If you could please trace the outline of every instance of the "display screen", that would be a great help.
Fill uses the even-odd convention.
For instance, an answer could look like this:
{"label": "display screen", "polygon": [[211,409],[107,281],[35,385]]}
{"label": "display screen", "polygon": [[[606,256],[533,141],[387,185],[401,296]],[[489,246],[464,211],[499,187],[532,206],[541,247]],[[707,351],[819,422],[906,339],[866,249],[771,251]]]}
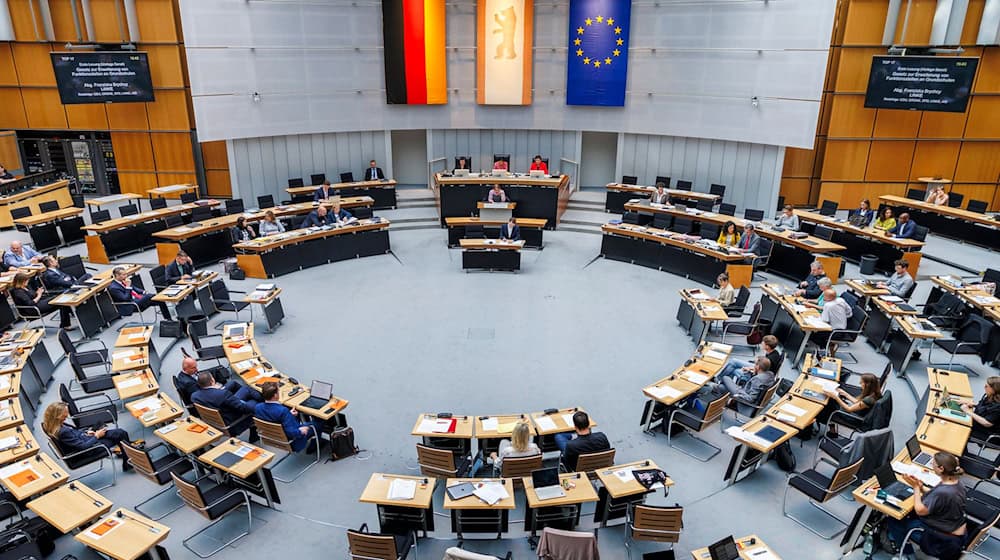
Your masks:
{"label": "display screen", "polygon": [[150,102],[154,100],[153,90],[147,55],[145,52],[117,51],[113,52],[51,52],[52,63],[62,104],[110,103],[127,102]]}
{"label": "display screen", "polygon": [[867,108],[920,110],[951,112],[964,112],[967,107],[979,58],[968,57],[874,56],[864,103]]}

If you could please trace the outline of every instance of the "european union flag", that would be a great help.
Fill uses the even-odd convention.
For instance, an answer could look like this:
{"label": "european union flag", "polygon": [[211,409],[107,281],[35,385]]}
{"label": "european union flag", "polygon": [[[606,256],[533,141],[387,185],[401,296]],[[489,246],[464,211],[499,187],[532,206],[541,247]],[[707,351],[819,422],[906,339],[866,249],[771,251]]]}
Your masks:
{"label": "european union flag", "polygon": [[569,45],[567,91],[567,105],[624,106],[626,93],[628,48],[631,0],[571,0],[569,15]]}

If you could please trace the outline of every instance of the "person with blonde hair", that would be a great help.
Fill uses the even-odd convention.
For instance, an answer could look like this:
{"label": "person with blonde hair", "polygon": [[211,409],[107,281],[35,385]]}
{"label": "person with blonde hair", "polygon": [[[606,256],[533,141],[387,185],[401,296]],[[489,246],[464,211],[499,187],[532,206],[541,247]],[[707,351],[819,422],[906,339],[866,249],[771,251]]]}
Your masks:
{"label": "person with blonde hair", "polygon": [[122,452],[119,443],[131,441],[129,435],[124,429],[104,426],[97,429],[81,429],[68,422],[69,414],[69,406],[63,402],[53,402],[45,409],[42,424],[43,430],[55,442],[63,455],[69,455],[89,450],[96,456],[103,456],[103,451],[92,449],[99,444],[114,453],[122,456],[124,471],[129,468],[126,457]]}
{"label": "person with blonde hair", "polygon": [[[527,420],[521,419],[513,427],[510,440],[506,439],[501,440],[497,451],[490,454],[489,461],[497,473],[501,471],[503,459],[510,457],[515,458],[533,456],[542,452],[532,440],[532,430]],[[469,475],[473,478],[483,465],[482,458],[477,458]]]}

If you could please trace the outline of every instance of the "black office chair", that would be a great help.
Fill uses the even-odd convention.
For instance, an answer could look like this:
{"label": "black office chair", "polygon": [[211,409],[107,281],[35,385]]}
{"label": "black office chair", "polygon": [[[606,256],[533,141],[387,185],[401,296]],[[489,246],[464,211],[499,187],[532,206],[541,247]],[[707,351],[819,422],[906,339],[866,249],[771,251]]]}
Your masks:
{"label": "black office chair", "polygon": [[719,207],[719,213],[725,215],[731,216],[735,216],[736,206],[733,204],[725,203],[721,203]]}
{"label": "black office chair", "polygon": [[[835,329],[831,331],[827,342],[826,349],[828,355],[832,346],[837,345],[842,346],[856,341],[863,331],[868,318],[868,313],[856,305],[852,310],[852,315],[849,319],[845,329]],[[851,352],[841,352],[841,355],[850,357],[853,363],[858,363],[856,358]],[[848,360],[842,360],[846,363]]]}
{"label": "black office chair", "polygon": [[466,164],[465,168],[471,170],[472,166],[472,160],[471,156],[456,156],[454,159],[454,168],[458,168],[460,158],[461,159],[465,159]]}
{"label": "black office chair", "polygon": [[[865,460],[863,456],[851,464],[837,468],[835,472],[828,476],[823,474],[817,469],[819,461],[810,469],[802,472],[794,472],[790,473],[785,491],[782,505],[783,515],[821,538],[829,540],[844,532],[849,524],[820,505],[849,489],[857,480],[857,474]],[[841,527],[830,534],[822,533],[804,520],[789,513],[787,507],[788,490],[793,488],[806,495],[809,499],[809,503],[824,513]]]}
{"label": "black office chair", "polygon": [[[951,339],[934,339],[927,356],[928,366],[947,365],[949,370],[955,367],[954,360],[957,355],[979,355],[989,342],[989,337],[993,327],[991,322],[978,315],[969,315],[966,320]],[[950,354],[949,362],[932,362],[931,357],[934,347],[938,347]],[[975,374],[969,367],[959,364],[960,367],[967,369],[970,373]]]}
{"label": "black office chair", "polygon": [[[32,214],[31,207],[22,207],[11,209],[10,212],[12,219],[16,220],[22,218],[30,217]],[[16,229],[19,231],[28,232],[28,227],[20,225],[16,225]]]}
{"label": "black office chair", "polygon": [[137,205],[133,204],[127,204],[129,205],[120,206],[118,209],[121,217],[125,217],[135,215],[137,215],[139,212]]}
{"label": "black office chair", "polygon": [[110,220],[110,211],[106,210],[99,210],[91,212],[91,219],[92,223],[97,224],[106,221]]}
{"label": "black office chair", "polygon": [[152,210],[157,210],[166,208],[168,204],[166,198],[154,198],[149,200],[150,206]]}
{"label": "black office chair", "polygon": [[[733,303],[727,306],[724,306],[723,309],[727,314],[730,317],[738,318],[743,316],[747,304],[751,293],[747,286],[741,286]],[[776,366],[774,371],[777,371]]]}
{"label": "black office chair", "polygon": [[989,268],[987,268],[984,272],[982,276],[982,281],[987,283],[992,282],[992,283],[1000,285],[1000,270]]}
{"label": "black office chair", "polygon": [[[862,394],[862,388],[858,385],[846,383],[846,377],[842,377],[841,382],[841,388],[846,392],[856,399]],[[884,368],[879,380],[879,386],[882,391],[886,391],[886,385],[893,370],[892,362],[888,362]],[[843,369],[842,370],[845,374],[849,375],[851,374]]]}
{"label": "black office chair", "polygon": [[60,384],[58,390],[60,400],[67,405],[70,420],[74,426],[80,429],[95,428],[106,425],[117,425],[118,415],[118,407],[107,394],[102,393],[73,397],[66,384]]}
{"label": "black office chair", "polygon": [[665,230],[671,230],[673,223],[673,217],[671,214],[661,213],[656,213],[653,217],[652,223],[652,227]]}
{"label": "black office chair", "polygon": [[755,256],[752,263],[753,269],[753,278],[759,277],[766,280],[766,277],[758,272],[761,269],[766,268],[769,264],[770,257],[773,251],[774,243],[768,239],[761,239],[759,245],[759,253],[761,254]]}
{"label": "black office chair", "polygon": [[325,173],[320,173],[316,174],[311,174],[310,177],[311,181],[311,185],[321,185],[326,179]]}
{"label": "black office chair", "polygon": [[682,180],[678,180],[676,186],[676,190],[691,191],[693,186],[692,181]]}
{"label": "black office chair", "polygon": [[202,220],[208,220],[212,218],[212,208],[208,206],[200,206],[193,209],[191,216],[193,222],[198,222]]}
{"label": "black office chair", "polygon": [[963,300],[950,293],[944,293],[938,300],[925,306],[922,316],[941,329],[948,330],[955,330],[964,320],[968,312]]}
{"label": "black office chair", "polygon": [[838,203],[834,201],[827,200],[823,200],[819,212],[820,214],[826,216],[834,216],[838,209]]}
{"label": "black office chair", "polygon": [[638,181],[637,176],[622,175],[622,184],[629,185],[637,185]]}
{"label": "black office chair", "polygon": [[706,212],[711,212],[714,207],[714,202],[711,200],[698,200],[696,203],[696,209]]}
{"label": "black office chair", "polygon": [[504,161],[508,164],[508,170],[510,166],[511,156],[510,154],[493,154],[493,162],[494,164],[499,161]]}
{"label": "black office chair", "polygon": [[724,196],[727,186],[720,184],[711,184],[709,194],[720,196],[719,200],[721,201]]}
{"label": "black office chair", "polygon": [[758,222],[763,220],[764,216],[763,210],[753,209],[748,208],[744,212],[744,218],[748,220]]}
{"label": "black office chair", "polygon": [[829,227],[822,225],[817,224],[814,230],[813,234],[815,237],[829,241],[833,241],[832,240],[835,230]]}
{"label": "black office chair", "polygon": [[198,195],[195,193],[183,193],[180,197],[180,202],[183,204],[187,204],[195,202],[198,198]]}
{"label": "black office chair", "polygon": [[359,220],[369,219],[373,216],[373,212],[372,208],[368,207],[358,207],[351,210],[353,216]]}
{"label": "black office chair", "polygon": [[911,239],[922,242],[926,241],[926,237],[929,232],[929,228],[918,224],[915,226],[913,235]]}
{"label": "black office chair", "polygon": [[287,184],[289,188],[296,188],[305,186],[304,181],[301,177],[297,178],[288,178]]}
{"label": "black office chair", "polygon": [[700,236],[705,239],[713,241],[717,240],[720,233],[721,226],[714,224],[705,222],[701,224],[700,231]]}
{"label": "black office chair", "polygon": [[[231,298],[231,293],[241,294],[245,295],[245,292],[234,290],[230,291],[222,280],[220,279],[212,282],[210,285],[213,303],[217,311],[222,312],[235,313],[237,323],[241,322],[239,312],[251,306],[249,303],[242,301],[236,301]],[[221,328],[226,324],[234,322],[232,321],[221,321],[215,328]],[[252,310],[251,312],[251,321],[252,319]]]}
{"label": "black office chair", "polygon": [[908,199],[920,201],[924,201],[926,197],[926,190],[914,189],[908,189],[906,196]]}
{"label": "black office chair", "polygon": [[657,183],[661,183],[662,182],[665,186],[667,188],[671,187],[670,186],[671,177],[669,176],[656,176],[655,182]]}
{"label": "black office chair", "polygon": [[[746,321],[724,321],[722,329],[722,335],[721,342],[724,344],[729,344],[726,339],[728,335],[735,335],[739,337],[745,337],[755,330],[760,327],[760,316],[762,309],[762,304],[759,300],[753,307],[751,313]],[[754,348],[754,346],[736,343],[738,346],[742,346],[750,348]]]}
{"label": "black office chair", "polygon": [[[251,533],[252,527],[252,508],[250,499],[246,490],[239,489],[229,483],[217,483],[212,480],[210,473],[190,481],[186,475],[179,475],[175,472],[170,472],[170,476],[173,480],[178,494],[186,505],[194,510],[211,522],[196,532],[182,539],[182,545],[202,559],[208,558]],[[194,539],[220,522],[230,514],[238,511],[245,507],[248,525],[237,535],[207,553],[196,549],[189,543]],[[222,539],[212,538],[212,542],[218,542]]]}
{"label": "black office chair", "polygon": [[163,218],[163,221],[166,229],[172,228],[184,225],[183,218],[178,215],[173,215],[171,216],[167,216]]}
{"label": "black office chair", "polygon": [[345,183],[349,183],[354,182],[353,172],[341,172],[340,175],[340,182]]}
{"label": "black office chair", "polygon": [[258,207],[261,209],[271,208],[275,207],[273,195],[269,194],[265,195],[261,195],[257,197]]}
{"label": "black office chair", "polygon": [[59,208],[59,201],[48,201],[46,202],[41,202],[39,205],[39,209],[41,213],[45,213],[58,210]]}
{"label": "black office chair", "polygon": [[954,208],[960,208],[962,203],[964,199],[964,195],[959,193],[953,192],[948,192],[948,206]]}
{"label": "black office chair", "polygon": [[985,213],[988,208],[988,203],[980,200],[970,199],[967,204],[966,209],[972,212],[981,213]]}
{"label": "black office chair", "polygon": [[68,255],[63,257],[58,258],[60,269],[64,272],[71,275],[76,278],[79,278],[86,274],[88,270],[95,271],[98,269],[91,267],[86,267],[80,255]]}
{"label": "black office chair", "polygon": [[778,196],[777,200],[776,211],[780,211],[784,208],[785,204],[785,197],[783,196]]}
{"label": "black office chair", "polygon": [[622,222],[628,224],[639,225],[640,215],[636,212],[625,211],[622,216]]}
{"label": "black office chair", "polygon": [[480,224],[470,224],[465,226],[464,231],[464,238],[469,239],[481,239],[486,237],[485,230],[484,226]]}
{"label": "black office chair", "polygon": [[690,234],[693,229],[693,221],[688,218],[676,217],[674,220],[673,231],[683,234]]}
{"label": "black office chair", "polygon": [[245,212],[245,207],[244,202],[242,198],[238,198],[234,199],[229,199],[225,201],[225,209],[227,215],[239,214]]}

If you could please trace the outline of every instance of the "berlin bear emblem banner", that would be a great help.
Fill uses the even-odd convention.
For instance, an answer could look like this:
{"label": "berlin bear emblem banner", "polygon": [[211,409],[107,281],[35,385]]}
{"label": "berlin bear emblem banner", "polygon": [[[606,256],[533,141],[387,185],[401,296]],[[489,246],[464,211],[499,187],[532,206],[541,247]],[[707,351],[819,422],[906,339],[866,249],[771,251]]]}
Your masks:
{"label": "berlin bear emblem banner", "polygon": [[532,85],[533,31],[533,0],[479,0],[477,7],[477,103],[485,105],[530,105]]}

